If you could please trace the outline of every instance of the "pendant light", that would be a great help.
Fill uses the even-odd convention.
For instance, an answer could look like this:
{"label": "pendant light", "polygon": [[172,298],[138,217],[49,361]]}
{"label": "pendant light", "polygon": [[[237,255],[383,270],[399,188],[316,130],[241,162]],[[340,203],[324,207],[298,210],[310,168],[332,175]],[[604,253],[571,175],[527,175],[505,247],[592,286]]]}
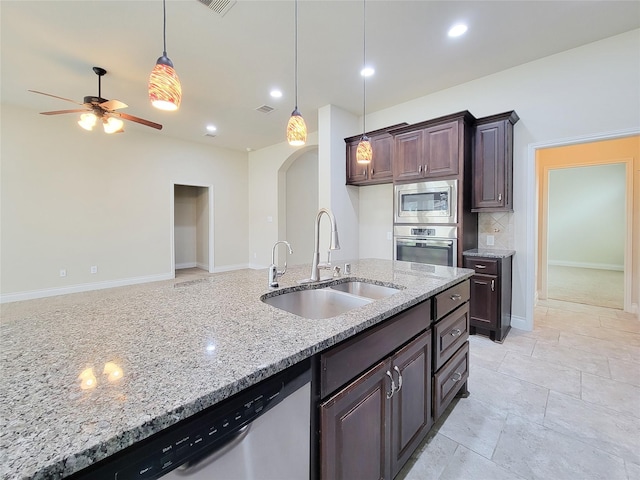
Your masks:
{"label": "pendant light", "polygon": [[174,69],[172,61],[167,57],[166,48],[166,0],[163,0],[163,55],[158,59],[156,64],[150,75],[148,88],[149,92],[149,98],[153,106],[161,110],[174,111],[178,109],[181,101],[182,94],[180,81]]}
{"label": "pendant light", "polygon": [[293,146],[301,146],[305,144],[307,135],[307,130],[305,122],[301,114],[298,109],[298,1],[295,0],[295,107],[288,122],[286,135],[288,143]]}
{"label": "pendant light", "polygon": [[364,75],[364,70],[366,67],[366,11],[365,0],[363,0],[363,134],[359,143],[358,144],[356,152],[356,160],[358,164],[368,164],[372,161],[373,155],[372,149],[369,137],[366,134],[366,75]]}

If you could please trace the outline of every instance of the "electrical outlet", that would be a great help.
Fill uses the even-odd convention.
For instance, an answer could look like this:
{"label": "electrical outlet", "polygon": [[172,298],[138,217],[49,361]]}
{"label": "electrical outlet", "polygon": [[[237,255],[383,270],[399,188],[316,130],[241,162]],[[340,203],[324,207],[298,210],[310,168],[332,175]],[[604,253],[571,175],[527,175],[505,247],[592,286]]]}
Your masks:
{"label": "electrical outlet", "polygon": [[66,277],[67,274],[66,269],[60,269],[59,274],[60,277]]}
{"label": "electrical outlet", "polygon": [[96,266],[91,266],[90,269],[90,273],[93,274],[97,274],[98,270],[98,267]]}
{"label": "electrical outlet", "polygon": [[487,246],[493,246],[494,244],[494,235],[487,235],[486,242]]}

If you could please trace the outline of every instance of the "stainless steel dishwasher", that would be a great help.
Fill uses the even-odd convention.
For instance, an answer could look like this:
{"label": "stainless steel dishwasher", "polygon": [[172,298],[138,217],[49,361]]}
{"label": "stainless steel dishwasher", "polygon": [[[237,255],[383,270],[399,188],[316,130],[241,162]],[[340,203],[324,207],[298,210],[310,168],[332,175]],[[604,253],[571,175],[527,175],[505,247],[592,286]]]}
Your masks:
{"label": "stainless steel dishwasher", "polygon": [[189,480],[302,480],[310,478],[311,412],[310,363],[306,361],[244,390],[231,398],[175,425],[73,476],[72,478],[129,480],[138,479]]}

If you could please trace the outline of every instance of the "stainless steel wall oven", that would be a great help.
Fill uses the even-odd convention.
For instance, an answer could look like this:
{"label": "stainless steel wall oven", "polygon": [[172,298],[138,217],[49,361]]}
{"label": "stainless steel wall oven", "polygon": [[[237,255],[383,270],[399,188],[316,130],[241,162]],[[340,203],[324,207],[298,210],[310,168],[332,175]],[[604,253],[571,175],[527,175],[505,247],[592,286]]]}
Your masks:
{"label": "stainless steel wall oven", "polygon": [[457,226],[404,225],[394,225],[394,260],[449,266],[457,267]]}

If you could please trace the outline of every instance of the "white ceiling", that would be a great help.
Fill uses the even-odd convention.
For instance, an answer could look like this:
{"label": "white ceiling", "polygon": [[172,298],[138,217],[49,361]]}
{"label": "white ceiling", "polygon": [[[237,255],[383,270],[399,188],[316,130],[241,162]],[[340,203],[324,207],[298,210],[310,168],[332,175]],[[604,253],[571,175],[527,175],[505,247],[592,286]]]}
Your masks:
{"label": "white ceiling", "polygon": [[[286,123],[294,105],[294,1],[237,1],[223,17],[195,0],[167,0],[167,51],[181,79],[184,99],[178,112],[161,112],[148,105],[147,78],[162,50],[162,0],[119,1],[115,0],[73,1],[0,1],[1,26],[1,102],[40,111],[74,108],[71,103],[27,92],[30,88],[81,102],[84,96],[97,94],[97,78],[91,68],[99,65],[108,71],[102,82],[102,97],[128,103],[127,113],[165,125],[162,131],[127,122],[125,135],[135,135],[142,131],[239,150],[257,149],[284,141]],[[367,59],[376,69],[375,76],[367,80],[367,111],[372,112],[546,56],[640,27],[640,1],[436,1],[366,0]],[[362,114],[363,81],[359,74],[363,56],[363,1],[329,0],[299,0],[299,107],[311,132],[317,129],[317,109],[330,103],[358,115]],[[466,36],[452,40],[445,35],[449,27],[460,20],[469,24]],[[70,128],[77,128],[75,114],[46,117],[49,122],[68,123]],[[205,125],[211,122],[218,127],[215,138],[205,137]],[[273,86],[285,92],[281,99],[272,99],[268,93]],[[265,104],[276,108],[268,115],[254,110]]]}

